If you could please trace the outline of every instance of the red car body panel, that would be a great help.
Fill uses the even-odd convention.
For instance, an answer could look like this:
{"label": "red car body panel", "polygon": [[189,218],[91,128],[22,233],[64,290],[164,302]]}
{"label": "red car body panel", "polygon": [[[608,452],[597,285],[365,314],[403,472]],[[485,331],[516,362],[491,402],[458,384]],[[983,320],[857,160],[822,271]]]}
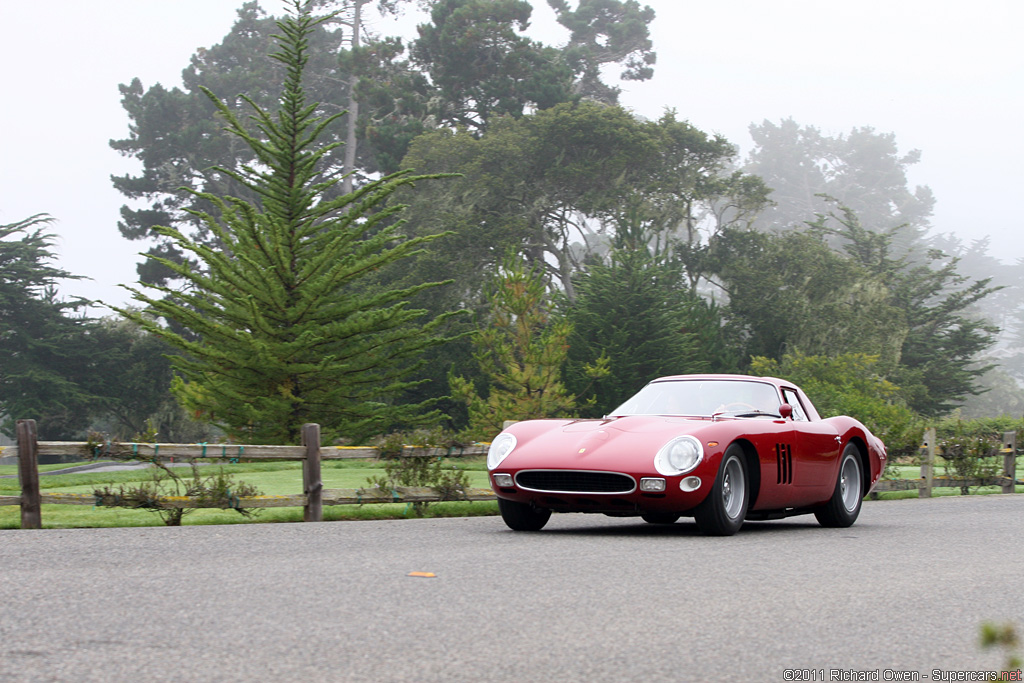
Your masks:
{"label": "red car body panel", "polygon": [[[635,414],[583,420],[534,420],[517,423],[504,430],[517,438],[515,448],[489,474],[497,497],[555,511],[600,512],[616,515],[671,513],[686,515],[707,497],[727,448],[738,443],[751,462],[756,459],[748,517],[812,509],[828,502],[836,488],[841,454],[850,442],[859,448],[865,477],[864,494],[878,481],[886,464],[885,446],[859,422],[847,416],[821,419],[806,395],[792,383],[772,378],[725,375],[689,375],[658,379],[654,382],[721,380],[770,384],[777,390],[780,404],[784,397],[798,401],[804,420],[778,417],[682,416],[655,414]],[[520,485],[517,475],[531,470],[625,474],[637,483],[633,491],[611,493],[535,490]],[[680,435],[692,435],[703,445],[703,460],[691,471],[675,476],[666,476],[655,469],[654,456],[667,442]],[[664,492],[640,491],[642,478],[661,478],[667,480]],[[681,489],[682,479],[696,477],[702,482],[695,491]],[[497,474],[511,475],[515,485],[499,487],[493,476]]]}

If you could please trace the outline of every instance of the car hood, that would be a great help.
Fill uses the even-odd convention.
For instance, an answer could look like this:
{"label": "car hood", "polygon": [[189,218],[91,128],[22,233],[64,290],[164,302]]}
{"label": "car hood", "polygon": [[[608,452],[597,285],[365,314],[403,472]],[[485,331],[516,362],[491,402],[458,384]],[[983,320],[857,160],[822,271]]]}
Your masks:
{"label": "car hood", "polygon": [[715,422],[707,419],[643,415],[595,420],[540,420],[518,423],[507,430],[517,437],[517,446],[500,466],[510,468],[582,468],[614,471],[631,470],[635,466],[647,470],[651,468],[654,455],[669,439],[689,433],[700,439],[711,430],[718,431],[725,422]]}

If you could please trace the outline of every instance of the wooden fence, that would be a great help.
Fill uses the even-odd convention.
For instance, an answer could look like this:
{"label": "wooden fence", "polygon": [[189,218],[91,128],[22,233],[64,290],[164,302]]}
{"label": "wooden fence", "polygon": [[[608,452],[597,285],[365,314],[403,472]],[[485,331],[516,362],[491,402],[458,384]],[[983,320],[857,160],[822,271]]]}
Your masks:
{"label": "wooden fence", "polygon": [[[320,445],[320,427],[316,424],[305,424],[302,429],[302,445],[171,444],[119,443],[120,449],[129,449],[140,458],[172,462],[176,459],[192,460],[200,458],[303,462],[303,493],[294,495],[239,497],[237,508],[304,507],[303,521],[323,521],[323,505],[436,502],[447,500],[483,501],[496,499],[491,489],[467,488],[453,497],[430,487],[398,487],[393,490],[369,489],[323,489],[321,475],[321,461],[328,460],[377,458],[379,450],[371,447],[325,447]],[[91,457],[90,444],[83,442],[38,442],[35,420],[18,420],[17,428],[18,474],[21,485],[21,496],[0,496],[0,505],[21,505],[21,528],[26,529],[41,529],[41,504],[113,505],[90,494],[42,493],[39,484],[38,459],[39,454]],[[194,498],[166,496],[159,500],[167,508],[211,507]],[[475,445],[442,455],[448,458],[486,454],[487,445]],[[406,457],[438,456],[437,449],[406,447]]]}
{"label": "wooden fence", "polygon": [[930,428],[925,431],[924,442],[921,451],[921,477],[917,479],[880,480],[874,488],[873,493],[889,491],[918,490],[919,497],[924,498],[931,497],[934,489],[943,487],[1000,486],[1002,493],[1014,493],[1017,482],[1016,475],[1016,431],[1004,432],[999,452],[1003,459],[1002,466],[1003,474],[999,476],[970,478],[954,478],[935,475],[935,466],[938,449],[935,428]]}
{"label": "wooden fence", "polygon": [[[176,458],[191,460],[197,458],[301,461],[303,465],[303,493],[294,495],[240,497],[237,506],[247,508],[304,507],[303,521],[323,521],[323,505],[436,502],[453,499],[432,487],[399,487],[391,491],[376,489],[322,489],[321,464],[323,460],[379,458],[379,450],[371,447],[325,447],[320,445],[320,429],[318,424],[307,424],[302,427],[302,445],[170,444],[124,443],[120,447],[129,448],[141,458],[172,461]],[[38,458],[40,454],[90,457],[90,444],[82,442],[38,442],[35,420],[18,420],[17,425],[18,470],[21,487],[21,496],[0,496],[0,505],[20,505],[22,529],[41,529],[41,504],[114,505],[89,494],[41,493],[39,485]],[[873,492],[917,490],[921,498],[930,497],[938,487],[1000,486],[1003,493],[1014,493],[1016,482],[1016,432],[1005,432],[1001,449],[1003,460],[1003,476],[965,479],[934,476],[937,450],[935,429],[926,430],[920,479],[879,480]],[[162,497],[160,503],[167,508],[188,508],[209,507],[193,497]],[[460,492],[456,500],[483,501],[497,498],[490,489],[470,488]],[[475,445],[444,456],[449,457],[480,455],[486,454],[487,445]],[[437,451],[407,446],[408,455],[437,457]]]}

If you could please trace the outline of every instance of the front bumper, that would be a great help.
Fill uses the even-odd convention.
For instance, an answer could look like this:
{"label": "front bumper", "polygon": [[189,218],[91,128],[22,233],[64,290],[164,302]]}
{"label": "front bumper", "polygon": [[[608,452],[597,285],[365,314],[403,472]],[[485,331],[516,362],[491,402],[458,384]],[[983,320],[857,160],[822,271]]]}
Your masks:
{"label": "front bumper", "polygon": [[714,479],[696,473],[666,477],[654,472],[636,472],[632,473],[565,469],[534,469],[512,470],[500,468],[490,473],[491,486],[498,497],[560,512],[593,512],[617,514],[643,514],[649,512],[671,512],[683,514],[699,505],[709,492]]}

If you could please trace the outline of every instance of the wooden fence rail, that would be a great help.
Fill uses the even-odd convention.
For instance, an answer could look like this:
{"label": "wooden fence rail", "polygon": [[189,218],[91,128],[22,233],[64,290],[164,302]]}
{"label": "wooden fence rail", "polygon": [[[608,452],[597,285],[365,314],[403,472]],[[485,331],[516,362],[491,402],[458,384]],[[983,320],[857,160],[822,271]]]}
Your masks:
{"label": "wooden fence rail", "polygon": [[[302,494],[246,497],[237,499],[237,506],[245,508],[304,507],[303,521],[323,521],[323,505],[436,502],[447,500],[485,501],[497,499],[491,489],[471,488],[459,492],[457,498],[433,488],[425,487],[399,487],[391,491],[380,489],[323,489],[320,464],[324,460],[351,459],[367,459],[379,457],[379,450],[371,447],[320,447],[320,425],[306,424],[302,430],[303,445],[289,446],[202,444],[160,444],[126,443],[116,444],[123,454],[127,448],[141,459],[173,460],[198,458],[264,460],[290,460],[303,462],[303,490]],[[35,420],[18,420],[17,425],[18,470],[21,487],[21,496],[0,496],[0,505],[20,505],[22,529],[41,529],[41,504],[102,505],[116,506],[116,501],[89,494],[42,493],[39,485],[38,458],[39,454],[89,457],[94,455],[90,450],[98,445],[81,442],[38,442]],[[926,431],[920,479],[881,480],[877,484],[873,492],[918,490],[920,497],[930,497],[934,489],[941,487],[1000,486],[1003,493],[1014,493],[1016,483],[1016,432],[1005,432],[1000,451],[1003,457],[1003,476],[979,478],[935,477],[936,436],[933,428]],[[404,446],[407,456],[459,457],[486,454],[487,444],[482,444],[441,453],[440,449]],[[167,508],[188,508],[211,507],[194,498],[165,496],[159,502]]]}
{"label": "wooden fence rail", "polygon": [[[0,496],[0,505],[20,505],[22,529],[41,529],[41,504],[102,505],[116,506],[116,500],[90,494],[42,493],[39,486],[38,455],[102,457],[106,449],[116,448],[121,458],[129,454],[145,460],[169,461],[198,458],[302,461],[303,493],[294,495],[240,497],[234,504],[242,508],[304,507],[303,521],[323,521],[323,505],[437,502],[448,500],[484,501],[496,499],[491,489],[468,488],[453,495],[427,487],[398,487],[394,490],[366,489],[323,489],[320,463],[325,460],[378,458],[380,449],[369,447],[325,447],[320,445],[320,429],[318,424],[305,424],[301,432],[303,445],[167,444],[128,443],[108,444],[91,444],[83,442],[39,442],[35,420],[18,420],[17,425],[18,470],[21,487],[21,496]],[[487,444],[446,450],[432,447],[405,446],[403,456],[460,457],[486,454]],[[169,508],[212,507],[194,498],[165,496],[160,499],[160,505]]]}
{"label": "wooden fence rail", "polygon": [[1002,456],[1002,476],[958,478],[935,476],[935,466],[938,447],[935,428],[928,428],[925,433],[921,462],[921,475],[920,479],[882,480],[875,485],[874,492],[909,490],[917,489],[921,498],[932,497],[933,489],[945,487],[1000,486],[1002,493],[1014,493],[1017,482],[1016,473],[1017,431],[1004,432],[999,452]]}

